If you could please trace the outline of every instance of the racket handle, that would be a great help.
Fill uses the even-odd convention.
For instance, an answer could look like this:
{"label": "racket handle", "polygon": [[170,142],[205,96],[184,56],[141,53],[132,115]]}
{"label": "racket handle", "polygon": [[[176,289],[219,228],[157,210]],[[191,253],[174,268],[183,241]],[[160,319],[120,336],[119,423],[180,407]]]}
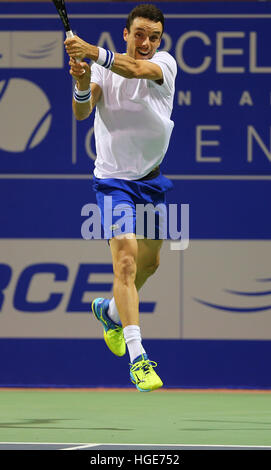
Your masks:
{"label": "racket handle", "polygon": [[[72,31],[73,30],[68,30],[70,31],[66,31],[66,38],[70,39],[70,38],[74,37],[74,35]],[[77,63],[80,63],[80,59],[78,57],[76,60]]]}
{"label": "racket handle", "polygon": [[70,30],[68,31],[66,31],[66,38],[70,39],[70,38],[74,37],[74,35],[72,31]]}

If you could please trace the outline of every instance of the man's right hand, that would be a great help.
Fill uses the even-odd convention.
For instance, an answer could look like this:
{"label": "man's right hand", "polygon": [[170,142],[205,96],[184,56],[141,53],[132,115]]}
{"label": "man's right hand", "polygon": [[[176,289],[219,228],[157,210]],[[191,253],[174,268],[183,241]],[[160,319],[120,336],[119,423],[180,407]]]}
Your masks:
{"label": "man's right hand", "polygon": [[89,88],[90,82],[90,75],[91,77],[90,66],[85,62],[81,62],[77,63],[75,59],[70,57],[69,66],[70,64],[70,73],[72,76],[77,82],[77,86],[79,90],[84,90]]}

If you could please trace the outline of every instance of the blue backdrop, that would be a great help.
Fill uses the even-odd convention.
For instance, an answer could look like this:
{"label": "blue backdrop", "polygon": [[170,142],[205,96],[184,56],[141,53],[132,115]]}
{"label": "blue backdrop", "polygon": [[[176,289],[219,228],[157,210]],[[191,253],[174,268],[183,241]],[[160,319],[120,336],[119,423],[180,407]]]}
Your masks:
{"label": "blue backdrop", "polygon": [[[270,74],[271,11],[269,3],[158,3],[166,17],[165,33],[161,47],[174,55],[178,64],[173,119],[175,124],[169,149],[161,170],[174,181],[174,189],[169,195],[169,202],[190,204],[190,239],[270,240],[271,227],[270,208],[271,153],[270,108],[271,101]],[[0,3],[0,201],[1,206],[0,237],[4,239],[79,239],[81,235],[81,208],[85,203],[96,201],[90,186],[96,147],[93,136],[93,117],[77,124],[71,114],[72,85],[68,70],[68,59],[63,50],[64,35],[61,23],[52,4],[14,3]],[[102,340],[1,338],[0,346],[2,360],[0,385],[127,386],[127,370],[105,350]],[[271,380],[265,371],[269,367],[270,341],[226,340],[167,340],[146,340],[146,346],[161,365],[161,372],[168,386],[201,387],[246,387],[271,388]],[[79,3],[67,5],[73,31],[89,42],[121,52],[125,50],[122,32],[127,14],[135,4]],[[112,375],[101,376],[100,364],[92,360],[93,356],[104,358]],[[5,289],[7,283],[5,267],[1,272],[1,288]],[[95,372],[89,375],[90,359]]]}

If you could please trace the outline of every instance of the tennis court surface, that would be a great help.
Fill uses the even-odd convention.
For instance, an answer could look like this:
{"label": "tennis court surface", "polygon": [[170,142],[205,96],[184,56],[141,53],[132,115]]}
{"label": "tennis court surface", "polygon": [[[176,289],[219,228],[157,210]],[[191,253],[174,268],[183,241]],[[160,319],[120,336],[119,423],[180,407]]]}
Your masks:
{"label": "tennis court surface", "polygon": [[236,449],[267,450],[271,449],[271,391],[193,390],[184,390],[166,389],[150,393],[140,393],[133,389],[11,389],[1,388],[0,393],[0,450],[94,450],[183,450]]}

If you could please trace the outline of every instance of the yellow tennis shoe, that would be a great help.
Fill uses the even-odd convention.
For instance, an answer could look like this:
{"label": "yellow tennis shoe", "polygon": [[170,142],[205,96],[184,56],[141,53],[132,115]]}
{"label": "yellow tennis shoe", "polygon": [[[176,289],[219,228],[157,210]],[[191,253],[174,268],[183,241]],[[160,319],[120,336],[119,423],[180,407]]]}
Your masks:
{"label": "yellow tennis shoe", "polygon": [[133,384],[135,384],[137,389],[142,392],[147,392],[152,391],[159,388],[163,386],[163,383],[160,378],[156,373],[153,368],[157,366],[157,363],[149,360],[146,354],[141,354],[143,355],[137,357],[130,366],[130,378]]}
{"label": "yellow tennis shoe", "polygon": [[126,352],[126,345],[123,334],[123,328],[111,320],[107,314],[109,306],[109,300],[102,298],[97,298],[92,301],[91,308],[93,313],[97,320],[101,322],[103,326],[104,330],[104,339],[108,347],[112,353],[118,356],[123,356]]}

